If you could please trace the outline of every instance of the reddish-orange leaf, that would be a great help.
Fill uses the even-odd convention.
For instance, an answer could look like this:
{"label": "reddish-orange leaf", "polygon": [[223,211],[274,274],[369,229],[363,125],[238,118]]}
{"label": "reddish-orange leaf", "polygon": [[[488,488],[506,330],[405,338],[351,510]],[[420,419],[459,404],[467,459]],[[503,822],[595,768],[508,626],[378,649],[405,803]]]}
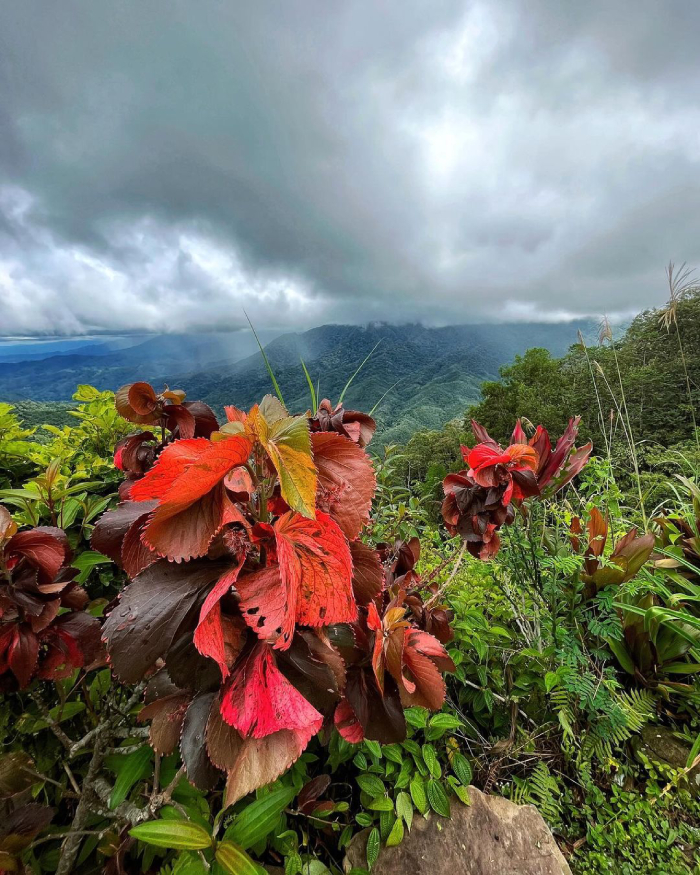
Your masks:
{"label": "reddish-orange leaf", "polygon": [[242,515],[228,498],[223,481],[230,470],[246,461],[251,448],[248,440],[241,436],[218,442],[205,441],[207,448],[173,480],[161,500],[143,534],[144,541],[160,554],[176,561],[204,555],[212,539],[225,523],[236,520],[244,521]]}
{"label": "reddish-orange leaf", "polygon": [[324,513],[319,513],[314,521],[290,512],[279,518],[274,525],[276,535],[278,555],[283,579],[289,586],[297,589],[297,622],[303,625],[317,626],[354,621],[358,614],[352,591],[352,559],[347,541],[336,523]]}
{"label": "reddish-orange leaf", "polygon": [[274,564],[239,579],[236,587],[240,597],[240,608],[246,622],[262,640],[272,643],[279,649],[287,649],[290,645],[294,634],[296,618],[296,591],[289,589],[287,584],[283,582],[279,565]]}
{"label": "reddish-orange leaf", "polygon": [[138,481],[131,487],[130,498],[135,501],[144,501],[154,499],[161,499],[166,495],[176,479],[185,471],[190,464],[201,458],[211,444],[206,438],[175,441],[162,451],[155,465]]}
{"label": "reddish-orange leaf", "polygon": [[376,485],[376,481],[371,459],[360,445],[339,434],[331,432],[318,432],[311,436],[315,464],[318,472],[318,484],[317,505],[328,512],[331,517],[336,520],[349,540],[355,539],[368,520]]}
{"label": "reddish-orange leaf", "polygon": [[298,691],[277,668],[272,650],[268,645],[259,643],[234,673],[223,697],[221,711],[223,718],[245,737],[263,738],[285,728],[311,733],[309,738],[319,730],[323,722],[323,717]]}
{"label": "reddish-orange leaf", "polygon": [[194,645],[202,655],[210,657],[218,663],[224,679],[230,674],[226,659],[224,632],[221,620],[221,611],[220,602],[224,595],[231,590],[237,579],[246,556],[242,556],[235,567],[226,572],[217,582],[207,596],[201,608],[198,624],[194,633]]}
{"label": "reddish-orange leaf", "polygon": [[294,512],[288,512],[278,519],[273,526],[279,564],[239,579],[237,586],[241,599],[241,610],[247,623],[260,637],[273,643],[276,648],[285,649],[290,646],[295,624],[318,626],[354,621],[358,615],[352,588],[352,560],[348,544],[337,524],[321,512],[314,521]]}
{"label": "reddish-orange leaf", "polygon": [[384,632],[382,622],[377,610],[375,603],[371,602],[368,607],[367,624],[369,629],[373,631],[375,635],[372,656],[372,665],[378,687],[383,694],[384,691],[384,678],[385,670],[384,655],[383,651],[384,647]]}
{"label": "reddish-orange leaf", "polygon": [[334,722],[338,731],[343,738],[350,743],[356,744],[361,742],[365,739],[363,728],[350,704],[345,697],[337,705],[334,716]]}

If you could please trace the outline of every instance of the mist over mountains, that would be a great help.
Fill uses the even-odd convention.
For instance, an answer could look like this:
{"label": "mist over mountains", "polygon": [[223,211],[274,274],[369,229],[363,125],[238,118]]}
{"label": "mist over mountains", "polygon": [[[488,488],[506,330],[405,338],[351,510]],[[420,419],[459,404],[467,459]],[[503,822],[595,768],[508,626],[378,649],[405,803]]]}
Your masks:
{"label": "mist over mountains", "polygon": [[[303,359],[320,396],[336,401],[348,380],[371,353],[346,392],[345,406],[367,411],[378,405],[375,414],[379,424],[378,438],[384,443],[404,442],[418,428],[439,428],[478,399],[481,381],[498,376],[498,368],[534,345],[548,349],[555,355],[562,355],[576,339],[578,329],[589,335],[594,326],[590,321],[559,323],[520,323],[463,325],[432,329],[416,324],[324,325],[304,332],[284,334],[273,339],[261,332],[261,339],[290,411],[304,411],[310,404],[309,388],[300,363]],[[1,361],[12,353],[0,351],[0,400],[68,401],[79,383],[88,383],[111,391],[132,380],[148,380],[158,389],[164,384],[185,390],[191,399],[203,399],[219,412],[226,403],[248,408],[271,390],[269,375],[252,335],[239,332],[234,335],[157,335],[123,348],[110,348],[109,341],[57,354],[53,348],[45,358],[35,358],[35,350],[19,361]]]}

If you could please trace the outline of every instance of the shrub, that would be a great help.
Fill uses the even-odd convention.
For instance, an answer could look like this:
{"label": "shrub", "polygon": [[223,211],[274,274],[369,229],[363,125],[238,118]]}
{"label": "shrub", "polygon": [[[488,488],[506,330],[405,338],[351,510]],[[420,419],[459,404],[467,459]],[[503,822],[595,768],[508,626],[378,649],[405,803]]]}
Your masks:
{"label": "shrub", "polygon": [[440,708],[446,691],[440,673],[453,667],[442,644],[424,628],[434,622],[430,613],[417,617],[406,594],[411,569],[399,574],[401,546],[373,550],[359,539],[368,519],[376,483],[372,463],[364,448],[374,428],[370,418],[321,406],[317,417],[291,416],[272,395],[246,413],[227,406],[227,422],[219,429],[208,409],[184,405],[182,393],[161,393],[140,382],[117,392],[117,408],[132,421],[171,430],[170,440],[145,432],[126,439],[117,451],[117,462],[129,471],[128,498],[98,521],[92,545],[121,564],[131,579],[107,617],[103,632],[114,672],[125,682],[136,683],[148,677],[147,704],[140,719],[151,719],[151,742],[158,753],[169,754],[179,744],[188,777],[199,787],[212,787],[221,769],[227,773],[227,804],[276,778],[299,757],[313,735],[333,721],[347,740],[399,741],[406,735],[402,704]]}

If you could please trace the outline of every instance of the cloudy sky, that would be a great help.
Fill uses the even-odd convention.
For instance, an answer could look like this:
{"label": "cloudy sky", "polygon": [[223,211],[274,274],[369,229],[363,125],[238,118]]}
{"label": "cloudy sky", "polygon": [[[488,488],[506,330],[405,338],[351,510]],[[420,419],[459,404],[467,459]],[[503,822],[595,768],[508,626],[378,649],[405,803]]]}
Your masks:
{"label": "cloudy sky", "polygon": [[429,324],[506,319],[560,319],[582,314],[626,314],[663,301],[666,261],[700,263],[700,4],[695,0],[484,0],[273,0],[259,3],[234,0],[23,0],[0,4],[0,335],[233,329],[244,323],[243,307],[259,327],[286,329],[335,322],[422,320]]}

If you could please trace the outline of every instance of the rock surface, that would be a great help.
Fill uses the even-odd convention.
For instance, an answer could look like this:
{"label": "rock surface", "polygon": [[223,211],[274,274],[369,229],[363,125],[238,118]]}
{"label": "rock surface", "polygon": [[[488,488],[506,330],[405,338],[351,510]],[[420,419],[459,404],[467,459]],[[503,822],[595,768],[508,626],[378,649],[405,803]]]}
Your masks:
{"label": "rock surface", "polygon": [[[635,748],[637,752],[653,762],[663,766],[667,766],[675,770],[681,770],[685,768],[691,751],[691,745],[677,738],[671,729],[661,726],[648,725],[642,729],[641,736],[637,741]],[[700,798],[700,762],[688,772],[686,777],[687,787],[694,796]]]}
{"label": "rock surface", "polygon": [[[382,848],[371,875],[571,875],[571,870],[537,809],[531,805],[517,805],[501,797],[485,795],[475,788],[469,787],[471,806],[464,806],[452,799],[452,817],[448,819],[433,815],[427,820],[419,816],[414,817],[412,830],[398,847]],[[345,863],[346,872],[355,867],[366,867],[367,830],[356,836],[349,846]]]}

